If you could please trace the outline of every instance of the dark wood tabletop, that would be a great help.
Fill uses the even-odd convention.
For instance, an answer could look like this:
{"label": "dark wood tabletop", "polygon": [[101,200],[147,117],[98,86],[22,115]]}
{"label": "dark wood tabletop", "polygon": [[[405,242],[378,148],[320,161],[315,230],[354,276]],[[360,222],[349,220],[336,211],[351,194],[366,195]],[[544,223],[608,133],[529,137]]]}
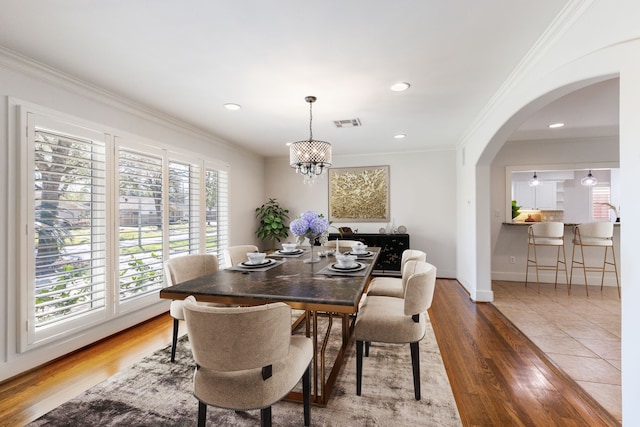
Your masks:
{"label": "dark wood tabletop", "polygon": [[266,271],[241,271],[227,269],[193,279],[161,290],[160,297],[167,299],[183,299],[192,294],[197,300],[230,304],[251,305],[263,304],[271,302],[284,302],[297,309],[331,311],[341,313],[355,313],[374,265],[379,254],[379,248],[368,248],[373,254],[371,258],[357,260],[366,264],[365,274],[361,276],[349,276],[316,274],[323,268],[336,262],[335,256],[321,257],[318,263],[303,263],[304,258],[309,258],[308,252],[297,258],[280,258],[285,262]]}

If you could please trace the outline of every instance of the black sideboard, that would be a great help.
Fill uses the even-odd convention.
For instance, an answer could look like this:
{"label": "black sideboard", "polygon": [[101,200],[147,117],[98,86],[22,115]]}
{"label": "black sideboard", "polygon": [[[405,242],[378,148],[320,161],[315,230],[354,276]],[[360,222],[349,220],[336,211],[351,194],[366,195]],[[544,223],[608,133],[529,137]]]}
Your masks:
{"label": "black sideboard", "polygon": [[364,233],[348,234],[342,235],[335,233],[329,234],[329,240],[339,239],[360,241],[371,247],[380,247],[381,251],[373,271],[374,275],[396,276],[401,277],[401,259],[403,251],[410,248],[410,241],[409,234],[378,234],[374,233],[368,234]]}

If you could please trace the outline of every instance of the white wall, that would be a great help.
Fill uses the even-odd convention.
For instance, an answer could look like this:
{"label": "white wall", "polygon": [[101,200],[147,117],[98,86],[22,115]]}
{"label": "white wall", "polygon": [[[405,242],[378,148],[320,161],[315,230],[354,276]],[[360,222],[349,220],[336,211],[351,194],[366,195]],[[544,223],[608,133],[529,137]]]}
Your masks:
{"label": "white wall", "polygon": [[4,219],[0,223],[0,381],[156,315],[168,310],[168,301],[161,301],[156,305],[78,334],[68,339],[21,354],[17,353],[17,298],[19,285],[16,281],[18,259],[14,249],[16,245],[16,189],[18,168],[15,115],[9,106],[9,98],[16,98],[124,132],[149,140],[157,141],[158,145],[183,149],[217,159],[230,165],[230,224],[231,244],[250,242],[257,243],[254,234],[256,226],[253,209],[261,204],[264,189],[261,183],[264,175],[263,157],[239,149],[183,124],[97,90],[71,81],[68,77],[24,61],[7,52],[0,50],[0,136],[0,217]]}
{"label": "white wall", "polygon": [[[589,164],[594,166],[601,163],[615,164],[619,163],[619,145],[617,136],[575,140],[521,141],[506,143],[497,154],[491,165],[491,232],[491,265],[492,279],[521,281],[525,280],[527,246],[527,226],[502,225],[505,219],[504,213],[506,206],[510,204],[506,189],[506,167],[511,166],[533,166],[538,168],[543,165],[580,165]],[[572,230],[566,226],[565,231],[565,240],[567,260],[570,267]],[[594,251],[586,253],[588,265],[598,265],[601,260]],[[548,270],[540,273],[541,281],[554,282],[556,274]],[[552,251],[543,251],[541,264],[551,264]],[[614,238],[616,254],[620,254],[619,228],[616,226]],[[613,274],[606,274],[605,285],[617,286]],[[572,281],[576,284],[584,284],[583,274],[577,274]],[[516,264],[509,264],[509,256],[516,256]],[[572,201],[565,199],[565,205],[569,205]],[[589,275],[591,284],[596,282]],[[530,280],[534,277],[530,274]]]}
{"label": "white wall", "polygon": [[[458,219],[458,277],[474,299],[491,298],[491,251],[486,247],[490,239],[491,219],[490,174],[488,170],[495,156],[509,136],[534,111],[572,91],[604,79],[620,75],[620,179],[626,212],[640,211],[640,192],[636,191],[635,178],[640,157],[640,122],[636,119],[640,108],[640,28],[637,24],[637,18],[640,14],[640,2],[628,0],[613,3],[603,0],[570,2],[564,14],[558,18],[529,55],[481,113],[459,146],[459,160],[466,152],[466,162],[461,162],[458,171],[458,211],[463,212],[469,205],[476,219],[474,225]],[[640,267],[637,261],[635,243],[640,241],[640,225],[635,221],[628,221],[620,230],[620,253],[623,283],[622,312],[622,378],[623,422],[627,425],[640,425],[640,407],[636,403],[640,390],[640,333],[637,327],[640,322],[640,311],[634,307],[640,295]],[[467,233],[473,236],[473,246],[466,246],[462,239]]]}
{"label": "white wall", "polygon": [[[391,216],[396,226],[405,225],[410,236],[410,246],[427,252],[428,261],[438,267],[438,277],[456,277],[455,252],[455,219],[456,215],[455,202],[455,151],[426,151],[422,152],[350,156],[333,156],[333,167],[344,167],[390,165],[390,208]],[[328,215],[328,182],[326,177],[313,186],[304,185],[301,178],[288,164],[288,157],[267,158],[265,169],[267,179],[265,198],[276,197],[284,207],[291,210],[291,220],[304,211],[311,209]],[[348,226],[362,233],[376,233],[387,223],[356,223],[332,224],[338,226]]]}

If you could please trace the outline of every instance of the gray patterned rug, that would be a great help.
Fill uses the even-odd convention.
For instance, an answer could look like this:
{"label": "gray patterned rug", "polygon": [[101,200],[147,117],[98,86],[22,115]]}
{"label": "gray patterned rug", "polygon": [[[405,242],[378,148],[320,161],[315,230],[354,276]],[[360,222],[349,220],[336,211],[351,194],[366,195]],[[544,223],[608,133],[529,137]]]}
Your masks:
{"label": "gray patterned rug", "polygon": [[[351,344],[330,400],[326,408],[312,406],[311,416],[312,426],[459,426],[461,422],[433,332],[429,325],[426,336],[420,344],[422,401],[414,400],[409,345],[387,345],[373,342],[369,358],[364,359],[362,397],[355,394],[355,344]],[[197,422],[197,401],[192,392],[193,363],[188,340],[184,336],[179,343],[175,364],[170,363],[170,347],[162,349],[41,417],[28,426],[194,426]],[[237,412],[208,407],[207,426],[252,426],[260,424],[260,411]],[[302,404],[279,402],[273,406],[273,424],[279,426],[303,426]],[[340,321],[332,326],[339,332]]]}

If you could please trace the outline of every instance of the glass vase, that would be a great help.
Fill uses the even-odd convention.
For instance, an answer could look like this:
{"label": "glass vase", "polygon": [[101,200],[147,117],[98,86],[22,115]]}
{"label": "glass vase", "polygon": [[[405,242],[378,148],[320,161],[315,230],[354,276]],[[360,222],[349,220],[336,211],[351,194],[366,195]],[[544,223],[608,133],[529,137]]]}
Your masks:
{"label": "glass vase", "polygon": [[303,260],[304,263],[315,263],[320,261],[320,259],[314,252],[314,248],[315,244],[316,236],[312,236],[314,237],[309,237],[310,247],[310,257],[306,259]]}

